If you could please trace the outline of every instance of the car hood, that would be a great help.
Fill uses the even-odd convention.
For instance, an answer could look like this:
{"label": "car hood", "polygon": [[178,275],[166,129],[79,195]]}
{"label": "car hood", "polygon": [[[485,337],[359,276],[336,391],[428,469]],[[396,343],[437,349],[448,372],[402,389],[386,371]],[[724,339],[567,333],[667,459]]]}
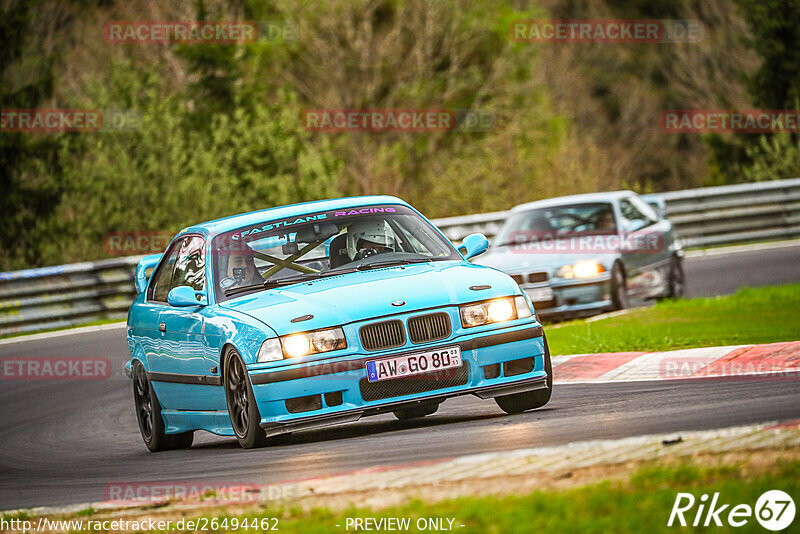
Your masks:
{"label": "car hood", "polygon": [[510,274],[539,271],[546,271],[553,275],[561,266],[570,265],[582,260],[597,259],[606,269],[610,269],[618,255],[614,254],[568,253],[539,253],[533,254],[511,249],[512,247],[503,246],[491,249],[475,261],[476,264],[492,267]]}
{"label": "car hood", "polygon": [[[247,295],[224,302],[221,306],[248,314],[264,322],[280,335],[360,321],[387,315],[514,294],[518,292],[517,285],[510,277],[496,270],[462,261],[440,261],[431,263],[400,266],[344,274]],[[294,323],[290,320],[305,315],[313,315],[312,319]],[[488,285],[492,288],[477,291],[468,289],[477,285]],[[400,306],[391,305],[400,301],[406,302]]]}

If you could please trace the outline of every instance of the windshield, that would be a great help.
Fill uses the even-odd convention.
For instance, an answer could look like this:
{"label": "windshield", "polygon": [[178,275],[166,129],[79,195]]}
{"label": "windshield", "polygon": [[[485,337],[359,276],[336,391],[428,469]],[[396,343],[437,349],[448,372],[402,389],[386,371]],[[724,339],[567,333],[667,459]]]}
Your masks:
{"label": "windshield", "polygon": [[379,205],[321,212],[277,220],[268,220],[219,235],[213,240],[213,256],[216,294],[219,302],[249,292],[356,270],[364,270],[380,266],[461,258],[449,242],[428,223],[411,209],[397,205]]}
{"label": "windshield", "polygon": [[547,207],[514,213],[509,218],[498,233],[494,246],[502,246],[529,241],[547,236],[564,236],[594,234],[615,234],[617,230],[612,204],[608,203],[588,203]]}

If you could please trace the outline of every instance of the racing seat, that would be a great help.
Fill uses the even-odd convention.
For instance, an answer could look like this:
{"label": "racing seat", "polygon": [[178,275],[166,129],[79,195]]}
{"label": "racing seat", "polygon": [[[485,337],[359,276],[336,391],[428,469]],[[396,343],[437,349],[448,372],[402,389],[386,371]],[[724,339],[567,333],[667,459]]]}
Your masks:
{"label": "racing seat", "polygon": [[352,261],[347,253],[347,244],[346,246],[347,233],[343,233],[332,240],[329,248],[330,268],[334,269]]}

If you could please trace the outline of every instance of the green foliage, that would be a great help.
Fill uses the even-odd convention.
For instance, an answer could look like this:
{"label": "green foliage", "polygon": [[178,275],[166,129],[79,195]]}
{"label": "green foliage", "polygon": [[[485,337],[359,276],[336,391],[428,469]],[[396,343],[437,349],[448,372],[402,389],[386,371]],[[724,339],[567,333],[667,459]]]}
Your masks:
{"label": "green foliage", "polygon": [[[310,135],[301,129],[297,120],[300,110],[295,95],[288,90],[280,90],[269,104],[236,105],[222,112],[208,112],[202,126],[185,121],[185,105],[181,93],[165,99],[160,96],[155,77],[137,76],[127,64],[115,68],[133,104],[142,114],[142,127],[133,132],[99,133],[84,136],[79,139],[64,137],[60,152],[65,178],[72,186],[64,196],[56,217],[50,220],[47,230],[65,238],[50,241],[41,249],[45,261],[76,260],[101,255],[104,235],[114,231],[177,231],[186,226],[202,221],[283,204],[335,196],[339,167],[326,142],[316,144],[308,142]],[[120,97],[98,87],[96,102]]]}
{"label": "green foliage", "polygon": [[[53,156],[55,144],[51,138],[34,137],[23,133],[1,131],[0,136],[0,210],[3,230],[0,234],[0,266],[34,264],[40,261],[36,250],[31,249],[29,230],[58,204],[62,190]],[[53,91],[53,56],[32,55],[28,38],[36,24],[36,13],[26,1],[5,2],[0,9],[0,67],[0,108],[7,109],[36,107],[50,97]]]}
{"label": "green foliage", "polygon": [[800,136],[782,133],[769,136],[759,136],[757,143],[745,148],[750,163],[742,168],[745,181],[750,182],[766,181],[781,178],[791,178],[800,176]]}
{"label": "green foliage", "polygon": [[[215,113],[225,113],[234,106],[236,93],[235,85],[242,75],[240,61],[241,49],[235,46],[219,45],[177,45],[175,52],[176,56],[185,60],[188,66],[187,71],[192,78],[187,87],[186,96],[193,109],[191,115],[193,126],[199,126]],[[221,20],[223,13],[208,14],[204,1],[197,0],[197,20]]]}
{"label": "green foliage", "polygon": [[[762,109],[797,109],[800,101],[800,3],[795,0],[735,0],[747,21],[751,36],[747,43],[758,55],[761,64],[746,80],[755,107]],[[708,140],[713,156],[712,163],[717,177],[729,182],[770,180],[800,176],[800,160],[797,155],[798,135],[774,134],[757,136],[750,134],[738,134],[726,140],[716,135]]]}
{"label": "green foliage", "polygon": [[356,2],[338,0],[325,5],[300,3],[284,6],[283,18],[299,21],[301,39],[289,49],[290,61],[283,63],[260,63],[264,78],[288,77],[300,88],[310,107],[341,108],[379,108],[474,109],[495,115],[496,126],[487,132],[365,133],[316,134],[315,139],[332,138],[336,154],[344,163],[344,191],[349,194],[394,194],[410,201],[431,217],[509,207],[520,200],[520,193],[532,199],[544,195],[537,181],[546,179],[566,137],[563,132],[549,138],[549,125],[560,122],[541,89],[532,79],[541,50],[536,46],[516,45],[507,41],[510,21],[544,15],[541,10],[517,11],[509,4],[486,0],[467,2],[457,0]]}
{"label": "green foliage", "polygon": [[[104,235],[116,231],[168,231],[211,218],[310,199],[357,194],[392,194],[405,198],[431,217],[499,210],[547,196],[629,187],[657,191],[701,184],[708,176],[707,149],[699,138],[661,133],[657,117],[663,109],[698,107],[697,102],[736,102],[743,86],[737,77],[745,68],[737,24],[744,25],[727,0],[702,8],[685,0],[637,1],[621,6],[606,0],[584,3],[565,0],[525,6],[510,0],[341,0],[298,2],[200,0],[162,4],[139,0],[129,2],[31,3],[13,0],[3,4],[0,31],[0,102],[3,107],[49,107],[134,110],[142,115],[141,128],[125,133],[0,134],[0,212],[5,230],[0,237],[0,270],[102,258]],[[509,42],[509,24],[516,19],[575,18],[700,18],[709,28],[710,46],[680,45],[537,44]],[[294,27],[296,39],[260,41],[244,45],[110,45],[97,36],[105,21],[135,18],[267,21]],[[302,110],[310,108],[358,108],[471,109],[494,115],[494,126],[486,132],[311,133],[302,128]],[[772,0],[760,9],[755,1],[741,0],[744,14],[761,29],[754,32],[754,50],[769,58],[759,79],[769,81],[773,67],[787,99],[794,95],[795,71],[779,59],[797,53],[777,47],[792,23],[764,23],[791,8]],[[732,174],[731,162],[758,161],[747,175],[757,177],[793,167],[792,143],[768,143],[750,150],[718,138],[712,169],[725,182]]]}
{"label": "green foliage", "polygon": [[749,83],[755,105],[768,109],[782,109],[790,107],[800,101],[800,4],[795,0],[736,0],[742,10],[752,34],[751,44],[762,60],[762,64],[750,78]]}

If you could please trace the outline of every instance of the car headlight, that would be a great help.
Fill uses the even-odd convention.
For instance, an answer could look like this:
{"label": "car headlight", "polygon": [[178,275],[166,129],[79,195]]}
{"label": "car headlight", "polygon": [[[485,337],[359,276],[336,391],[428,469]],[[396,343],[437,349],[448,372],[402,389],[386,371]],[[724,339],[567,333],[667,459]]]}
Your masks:
{"label": "car headlight", "polygon": [[347,347],[345,337],[341,327],[332,328],[302,333],[288,335],[280,338],[285,356],[291,358],[295,358],[313,354],[343,349]]}
{"label": "car headlight", "polygon": [[523,296],[494,299],[459,307],[462,325],[466,328],[484,325],[492,323],[503,322],[515,319],[530,317],[532,312],[526,300]]}
{"label": "car headlight", "polygon": [[579,278],[590,278],[596,276],[606,271],[597,260],[582,260],[574,264],[562,266],[556,273],[557,277],[568,279]]}
{"label": "car headlight", "polygon": [[533,315],[533,311],[525,296],[517,295],[514,300],[518,319],[530,317]]}
{"label": "car headlight", "polygon": [[277,337],[265,340],[259,349],[256,362],[261,363],[280,360],[283,359],[283,353],[281,349],[281,344]]}
{"label": "car headlight", "polygon": [[489,320],[493,322],[503,322],[514,318],[516,313],[513,301],[503,299],[494,301],[488,304],[487,311]]}

